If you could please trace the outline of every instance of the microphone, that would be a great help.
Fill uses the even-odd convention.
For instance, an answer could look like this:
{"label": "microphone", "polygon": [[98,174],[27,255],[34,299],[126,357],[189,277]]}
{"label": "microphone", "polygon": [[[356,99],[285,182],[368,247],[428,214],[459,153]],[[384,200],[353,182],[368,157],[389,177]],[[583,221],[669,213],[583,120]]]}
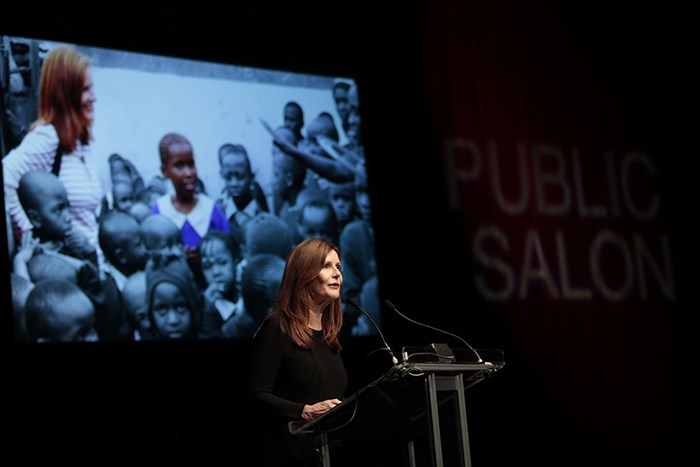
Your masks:
{"label": "microphone", "polygon": [[392,350],[386,341],[384,337],[380,328],[368,312],[363,309],[360,304],[356,298],[350,298],[346,301],[354,307],[364,314],[370,321],[377,330],[386,348],[390,354],[392,358],[392,363],[397,365],[398,360],[395,356]]}
{"label": "microphone", "polygon": [[400,315],[403,318],[413,323],[430,329],[436,331],[441,332],[448,335],[458,339],[465,344],[468,349],[477,357],[477,363],[483,363],[484,361],[476,350],[467,342],[462,338],[456,335],[440,329],[418,322],[406,316],[399,311],[395,305],[388,300],[384,300],[384,304]]}

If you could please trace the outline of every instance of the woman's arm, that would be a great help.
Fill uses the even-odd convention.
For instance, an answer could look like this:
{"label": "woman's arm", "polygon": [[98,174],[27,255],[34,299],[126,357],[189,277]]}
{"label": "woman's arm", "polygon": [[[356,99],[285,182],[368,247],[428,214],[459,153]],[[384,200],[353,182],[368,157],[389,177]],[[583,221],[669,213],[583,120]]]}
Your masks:
{"label": "woman's arm", "polygon": [[304,408],[304,404],[288,400],[275,395],[273,391],[278,374],[281,370],[284,354],[283,334],[279,331],[277,322],[272,319],[268,318],[262,324],[254,339],[249,379],[249,389],[250,395],[266,412],[285,417],[297,419],[301,418]]}
{"label": "woman's arm", "polygon": [[17,191],[21,177],[29,171],[50,171],[59,141],[58,136],[52,125],[39,125],[26,135],[22,142],[2,160],[5,203],[13,223],[17,226],[22,233],[31,230],[32,225],[21,206],[18,198]]}

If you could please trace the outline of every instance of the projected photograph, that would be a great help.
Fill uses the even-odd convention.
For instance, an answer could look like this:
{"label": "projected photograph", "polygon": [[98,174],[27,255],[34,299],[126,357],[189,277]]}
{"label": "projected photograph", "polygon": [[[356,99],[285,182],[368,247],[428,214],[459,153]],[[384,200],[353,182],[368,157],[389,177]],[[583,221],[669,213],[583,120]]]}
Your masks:
{"label": "projected photograph", "polygon": [[[380,325],[377,273],[358,89],[353,77],[326,76],[161,56],[20,37],[0,36],[0,135],[9,272],[5,276],[11,295],[11,308],[15,342],[190,340],[251,338],[275,302],[288,252],[299,242],[310,237],[325,237],[340,246],[343,263],[342,301],[355,300]],[[344,307],[347,332],[358,337],[377,333],[368,317],[349,304]]]}

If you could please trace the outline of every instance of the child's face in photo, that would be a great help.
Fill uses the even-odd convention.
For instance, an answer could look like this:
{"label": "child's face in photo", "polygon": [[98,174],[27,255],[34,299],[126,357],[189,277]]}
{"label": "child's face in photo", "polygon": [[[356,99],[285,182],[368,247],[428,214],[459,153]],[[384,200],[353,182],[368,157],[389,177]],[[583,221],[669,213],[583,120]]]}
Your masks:
{"label": "child's face in photo", "polygon": [[371,220],[371,211],[369,193],[366,186],[362,184],[356,184],[355,189],[355,200],[358,211],[364,220]]}
{"label": "child's face in photo", "polygon": [[296,107],[291,106],[287,106],[284,110],[284,126],[296,134],[296,132],[300,130],[302,125],[302,117],[299,111]]}
{"label": "child's face in photo", "polygon": [[134,200],[133,195],[133,190],[131,186],[127,183],[119,182],[114,185],[112,192],[113,196],[114,208],[120,211],[124,212],[129,213],[130,209],[133,204]]}
{"label": "child's face in photo", "polygon": [[337,87],[333,93],[337,112],[342,121],[346,122],[348,118],[350,112],[348,99],[348,92],[345,88]]}
{"label": "child's face in photo", "polygon": [[284,154],[276,155],[273,161],[273,179],[272,186],[273,192],[284,199],[288,198],[289,194],[288,180],[291,178],[291,173],[289,167],[291,163],[288,159],[291,157]]}
{"label": "child's face in photo", "polygon": [[243,154],[232,152],[222,154],[221,162],[220,175],[225,181],[225,185],[228,195],[236,199],[243,197],[249,193],[252,180],[252,173],[250,172],[246,158]]}
{"label": "child's face in photo", "polygon": [[350,219],[354,205],[354,192],[351,188],[347,190],[331,190],[329,197],[329,199],[335,211],[337,219],[340,221],[344,221]]}
{"label": "child's face in photo", "polygon": [[148,333],[151,327],[151,323],[148,317],[146,299],[144,291],[143,299],[142,302],[129,304],[127,311],[130,315],[133,323],[135,323],[138,328],[139,332],[144,333]]}
{"label": "child's face in photo", "polygon": [[40,205],[36,208],[37,217],[36,221],[41,229],[44,237],[48,240],[52,240],[61,241],[65,239],[67,234],[71,227],[73,217],[69,210],[69,205],[65,190],[62,185],[44,186],[44,192],[46,196],[40,200]]}
{"label": "child's face in photo", "polygon": [[188,307],[188,305],[179,288],[175,285],[169,282],[162,282],[154,288],[152,303],[152,312],[154,324],[157,332],[161,337],[169,339],[181,339],[189,336],[192,323],[192,312]]}
{"label": "child's face in photo", "polygon": [[352,87],[349,91],[348,95],[349,109],[348,124],[349,128],[349,132],[353,133],[354,140],[359,141],[361,137],[360,135],[361,133],[360,126],[361,128],[361,121],[358,95],[356,87]]}
{"label": "child's face in photo", "polygon": [[192,149],[189,144],[183,143],[173,143],[169,148],[166,164],[162,168],[163,177],[170,179],[177,194],[181,196],[193,197],[197,190],[197,172]]}
{"label": "child's face in photo", "polygon": [[150,331],[151,325],[148,315],[146,280],[145,273],[141,272],[137,272],[128,278],[123,291],[122,296],[125,309],[131,323],[133,323],[142,335],[146,334]]}
{"label": "child's face in photo", "polygon": [[207,284],[216,284],[220,292],[224,293],[234,284],[235,276],[235,262],[230,253],[221,241],[213,240],[204,244],[201,250],[200,257],[202,270]]}
{"label": "child's face in photo", "polygon": [[123,256],[128,265],[130,265],[136,269],[141,269],[144,267],[148,257],[145,245],[143,240],[143,236],[140,231],[136,231],[130,238],[123,247]]}
{"label": "child's face in photo", "polygon": [[143,298],[142,302],[129,304],[127,311],[130,314],[132,322],[136,325],[140,333],[144,335],[150,332],[151,327],[151,323],[148,317],[147,305],[146,303],[145,290],[142,298]]}

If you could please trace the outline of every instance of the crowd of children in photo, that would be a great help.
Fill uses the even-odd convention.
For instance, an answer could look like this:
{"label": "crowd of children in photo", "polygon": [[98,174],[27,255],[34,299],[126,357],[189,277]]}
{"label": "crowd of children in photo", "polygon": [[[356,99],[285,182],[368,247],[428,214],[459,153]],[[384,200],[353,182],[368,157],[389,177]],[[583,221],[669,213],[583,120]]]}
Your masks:
{"label": "crowd of children in photo", "polygon": [[[222,143],[218,152],[219,173],[225,185],[221,194],[209,194],[197,174],[196,149],[184,134],[169,133],[162,136],[159,148],[162,175],[145,182],[134,162],[115,153],[108,158],[112,186],[100,194],[100,206],[95,211],[97,234],[94,239],[77,227],[63,182],[50,171],[28,170],[13,180],[13,168],[21,154],[9,153],[4,160],[7,223],[16,227],[9,234],[15,336],[18,342],[167,340],[172,339],[227,339],[252,337],[264,317],[271,311],[282,277],[287,255],[298,242],[311,237],[324,237],[337,244],[343,253],[343,299],[356,298],[377,321],[379,310],[374,246],[356,87],[351,82],[337,81],[332,90],[340,123],[325,111],[305,125],[302,107],[291,100],[283,109],[284,124],[274,129],[265,123],[271,135],[273,174],[270,186],[263,186],[256,180],[247,150],[242,144]],[[348,305],[345,311],[348,331],[356,336],[376,333],[367,319]],[[22,210],[32,227],[21,232],[13,215]],[[18,207],[8,206],[7,189],[14,182]],[[341,131],[347,144],[339,145]]]}

